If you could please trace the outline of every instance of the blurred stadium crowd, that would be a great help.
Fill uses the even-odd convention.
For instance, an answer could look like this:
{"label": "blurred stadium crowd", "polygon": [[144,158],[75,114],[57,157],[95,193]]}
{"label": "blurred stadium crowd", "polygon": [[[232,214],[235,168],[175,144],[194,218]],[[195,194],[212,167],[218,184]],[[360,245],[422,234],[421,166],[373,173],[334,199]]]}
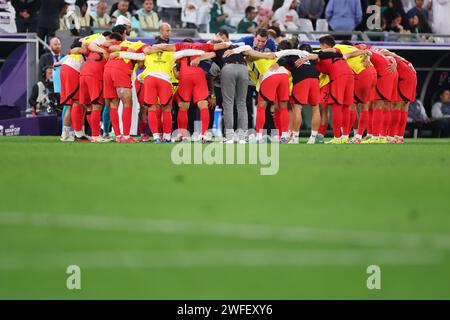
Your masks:
{"label": "blurred stadium crowd", "polygon": [[231,33],[252,33],[259,28],[273,29],[279,39],[283,32],[314,31],[333,31],[346,32],[355,30],[368,31],[367,20],[373,12],[375,5],[381,13],[381,18],[369,31],[379,31],[397,33],[432,33],[445,34],[450,30],[450,22],[446,15],[450,10],[450,0],[271,0],[104,0],[0,0],[1,11],[10,13],[13,18],[9,27],[3,26],[3,29],[12,32],[37,32],[41,38],[54,36],[55,30],[70,30],[73,35],[79,35],[84,28],[109,28],[114,25],[117,18],[122,15],[132,21],[134,30],[157,29],[161,22],[168,22],[175,28],[192,28],[204,33],[214,33],[221,29],[225,29]]}

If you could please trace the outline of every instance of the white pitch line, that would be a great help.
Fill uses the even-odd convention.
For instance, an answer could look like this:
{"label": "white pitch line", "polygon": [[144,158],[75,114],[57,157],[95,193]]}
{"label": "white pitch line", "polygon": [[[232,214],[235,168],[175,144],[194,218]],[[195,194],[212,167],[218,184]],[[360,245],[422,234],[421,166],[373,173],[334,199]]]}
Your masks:
{"label": "white pitch line", "polygon": [[0,270],[41,269],[61,269],[73,264],[86,268],[116,269],[121,268],[182,268],[193,267],[197,268],[210,267],[294,267],[323,266],[330,267],[341,266],[346,267],[376,264],[382,266],[392,265],[399,266],[421,266],[437,264],[442,261],[443,255],[435,253],[399,250],[353,250],[347,249],[341,250],[319,249],[293,250],[232,250],[225,250],[168,251],[107,251],[77,252],[14,253],[0,256]]}
{"label": "white pitch line", "polygon": [[293,226],[274,226],[254,224],[241,224],[207,221],[201,221],[171,220],[165,219],[106,216],[73,215],[59,214],[42,214],[34,213],[30,214],[18,213],[0,213],[0,225],[27,225],[35,227],[78,229],[84,230],[107,231],[158,234],[163,234],[197,236],[209,236],[261,240],[267,240],[300,243],[310,243],[372,247],[387,247],[413,249],[420,248],[443,250],[450,250],[450,235],[431,235],[411,233],[394,233],[356,230],[323,229]]}

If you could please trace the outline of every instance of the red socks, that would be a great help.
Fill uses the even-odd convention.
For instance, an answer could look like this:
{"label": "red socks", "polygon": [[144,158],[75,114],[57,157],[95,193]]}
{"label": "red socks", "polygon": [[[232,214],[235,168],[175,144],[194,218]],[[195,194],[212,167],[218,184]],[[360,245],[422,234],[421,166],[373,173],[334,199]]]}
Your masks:
{"label": "red socks", "polygon": [[387,136],[390,123],[390,110],[383,110],[383,118],[380,132],[380,136],[385,137]]}
{"label": "red socks", "polygon": [[148,120],[150,129],[152,133],[153,134],[158,133],[162,133],[159,130],[161,126],[161,118],[157,116],[157,111],[153,110],[149,110],[148,113]]}
{"label": "red socks", "polygon": [[177,121],[178,129],[182,129],[187,130],[188,122],[188,117],[187,110],[180,109],[178,110]]}
{"label": "red socks", "polygon": [[100,134],[100,127],[101,115],[101,111],[99,110],[95,110],[94,108],[91,113],[90,119],[91,132],[93,137],[98,137]]}
{"label": "red socks", "polygon": [[383,110],[379,109],[374,109],[376,110],[373,110],[372,132],[373,136],[378,136],[380,135],[380,131],[383,119]]}
{"label": "red socks", "polygon": [[139,121],[138,126],[139,124],[139,133],[142,134],[146,134],[146,122],[142,121]]}
{"label": "red socks", "polygon": [[281,133],[281,124],[280,111],[275,111],[273,115],[273,120],[276,131],[279,136]]}
{"label": "red socks", "polygon": [[281,129],[281,133],[289,132],[288,131],[289,127],[289,120],[290,120],[288,108],[286,107],[282,107],[281,109],[280,107],[279,114],[280,123],[279,132]]}
{"label": "red socks", "polygon": [[334,137],[337,138],[341,137],[342,117],[342,107],[341,105],[333,104],[332,107],[332,126]]}
{"label": "red socks", "polygon": [[351,128],[350,119],[350,113],[349,106],[345,105],[346,106],[342,106],[341,111],[342,109],[342,121],[343,135],[348,136],[350,133],[350,126]]}
{"label": "red socks", "polygon": [[266,118],[265,108],[260,106],[257,106],[256,123],[255,128],[257,133],[261,132],[264,128],[264,126]]}
{"label": "red socks", "polygon": [[132,107],[130,106],[124,106],[122,115],[123,133],[124,136],[129,136],[130,134],[131,125],[132,119]]}
{"label": "red socks", "polygon": [[121,134],[119,121],[118,108],[112,108],[111,106],[110,111],[110,118],[113,129],[116,136],[120,136]]}
{"label": "red socks", "polygon": [[156,115],[159,120],[158,124],[159,124],[158,132],[162,132],[163,128],[162,127],[162,108],[159,106],[157,106],[156,109]]}
{"label": "red socks", "polygon": [[369,135],[373,133],[372,124],[373,126],[373,109],[369,110],[369,115],[367,127],[367,134]]}
{"label": "red socks", "polygon": [[349,133],[350,131],[354,126],[356,121],[357,116],[357,112],[356,109],[354,110],[350,110],[350,122]]}
{"label": "red socks", "polygon": [[71,111],[72,126],[75,132],[76,131],[82,131],[83,126],[84,108],[80,105],[73,105]]}
{"label": "red socks", "polygon": [[397,132],[397,135],[401,137],[404,137],[407,121],[408,115],[408,111],[401,111],[400,115],[400,119]]}
{"label": "red socks", "polygon": [[170,110],[164,110],[162,113],[162,119],[163,133],[170,134],[172,131],[172,114]]}
{"label": "red socks", "polygon": [[325,136],[328,126],[329,125],[321,124],[319,128],[318,133],[324,136]]}
{"label": "red socks", "polygon": [[392,110],[391,113],[390,126],[389,124],[388,136],[393,137],[395,136],[398,130],[401,114],[399,113],[402,111],[398,110]]}
{"label": "red socks", "polygon": [[369,111],[367,111],[361,110],[360,115],[360,117],[358,125],[358,135],[363,135],[365,130],[368,126],[369,118]]}
{"label": "red socks", "polygon": [[202,108],[204,109],[200,109],[200,116],[201,124],[202,128],[201,129],[202,134],[205,134],[207,131],[209,127],[210,118],[209,109],[207,108]]}

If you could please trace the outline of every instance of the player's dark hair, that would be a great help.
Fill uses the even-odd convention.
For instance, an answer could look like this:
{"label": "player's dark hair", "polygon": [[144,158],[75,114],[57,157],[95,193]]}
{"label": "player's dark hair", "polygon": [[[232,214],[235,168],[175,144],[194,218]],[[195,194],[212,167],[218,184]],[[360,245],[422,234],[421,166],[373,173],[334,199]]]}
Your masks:
{"label": "player's dark hair", "polygon": [[71,49],[76,48],[81,48],[82,46],[82,44],[80,40],[82,38],[78,38],[74,39],[74,40],[70,47]]}
{"label": "player's dark hair", "polygon": [[278,48],[278,50],[285,50],[292,49],[292,47],[291,43],[287,40],[283,40],[279,43]]}
{"label": "player's dark hair", "polygon": [[123,35],[126,31],[126,27],[123,25],[117,25],[113,27],[112,30],[113,33],[117,33],[121,35]]}
{"label": "player's dark hair", "polygon": [[255,7],[251,6],[247,6],[245,10],[245,16],[246,16],[254,10],[255,10]]}
{"label": "player's dark hair", "polygon": [[192,42],[194,42],[192,38],[185,38],[185,40],[184,38],[182,42],[194,43]]}
{"label": "player's dark hair", "polygon": [[229,38],[229,33],[228,31],[224,29],[220,29],[217,33],[217,34],[227,36],[225,37]]}
{"label": "player's dark hair", "polygon": [[106,31],[101,34],[105,37],[109,37],[112,33],[111,31]]}
{"label": "player's dark hair", "polygon": [[278,27],[274,25],[273,25],[269,27],[268,30],[272,30],[274,31],[277,38],[280,37],[281,37],[281,29]]}
{"label": "player's dark hair", "polygon": [[326,35],[328,36],[324,36],[318,39],[320,44],[325,44],[331,47],[334,47],[336,43],[334,37],[330,35]]}
{"label": "player's dark hair", "polygon": [[258,35],[262,37],[268,37],[268,34],[267,29],[263,28],[259,29],[258,29],[255,34],[255,36],[259,36]]}
{"label": "player's dark hair", "polygon": [[301,44],[299,47],[299,50],[303,50],[311,53],[312,51],[313,53],[313,50],[311,46],[312,45],[307,44],[303,43],[305,44]]}
{"label": "player's dark hair", "polygon": [[120,34],[116,33],[111,33],[109,36],[109,37],[111,40],[115,40],[121,42],[122,40],[122,36]]}
{"label": "player's dark hair", "polygon": [[297,48],[299,45],[299,41],[297,36],[291,36],[288,40],[290,43],[292,48]]}
{"label": "player's dark hair", "polygon": [[351,42],[347,40],[345,40],[341,41],[341,44],[344,45],[352,46],[355,45]]}

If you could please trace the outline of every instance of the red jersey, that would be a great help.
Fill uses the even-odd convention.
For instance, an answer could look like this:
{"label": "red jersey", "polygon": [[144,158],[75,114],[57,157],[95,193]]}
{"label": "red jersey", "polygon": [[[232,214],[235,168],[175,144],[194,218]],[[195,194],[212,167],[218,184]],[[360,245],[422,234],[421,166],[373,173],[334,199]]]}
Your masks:
{"label": "red jersey", "polygon": [[403,79],[404,78],[415,78],[416,76],[415,72],[409,67],[410,62],[404,60],[396,57],[394,57],[396,62],[397,62],[397,70],[399,74],[399,77]]}
{"label": "red jersey", "polygon": [[[87,59],[82,69],[80,74],[81,76],[85,75],[94,77],[98,79],[98,80],[102,80],[103,78],[103,73],[105,65],[107,61],[105,58],[103,53],[88,51],[88,54]],[[100,48],[104,49],[108,49],[106,47],[102,46],[100,46]]]}
{"label": "red jersey", "polygon": [[[324,52],[325,53],[319,53],[319,57],[320,59],[316,65],[318,72],[329,75],[330,79],[334,80],[341,76],[346,75],[355,75],[351,69],[348,65],[346,61],[343,57],[336,54]],[[337,52],[340,53],[338,49]]]}
{"label": "red jersey", "polygon": [[384,76],[388,73],[388,67],[390,66],[391,62],[390,60],[383,55],[380,54],[372,50],[371,51],[372,55],[370,60],[372,64],[373,64],[379,76]]}
{"label": "red jersey", "polygon": [[[205,72],[202,68],[190,66],[190,62],[198,56],[191,56],[189,57],[185,57],[181,59],[180,64],[180,77],[183,75],[197,75],[202,74],[203,76]],[[214,51],[214,45],[205,43],[197,43],[181,42],[175,44],[176,51],[179,51],[188,49],[201,50],[207,52]]]}

